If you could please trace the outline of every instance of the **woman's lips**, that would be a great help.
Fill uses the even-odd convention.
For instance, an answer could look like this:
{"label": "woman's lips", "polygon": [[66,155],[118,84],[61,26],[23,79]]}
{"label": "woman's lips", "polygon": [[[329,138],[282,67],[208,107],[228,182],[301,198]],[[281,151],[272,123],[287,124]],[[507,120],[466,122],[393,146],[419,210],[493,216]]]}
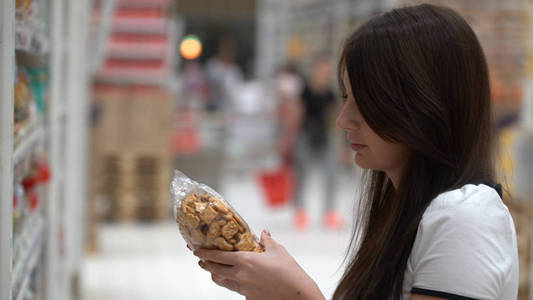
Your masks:
{"label": "woman's lips", "polygon": [[353,150],[357,152],[367,147],[366,145],[358,144],[351,144],[352,151]]}

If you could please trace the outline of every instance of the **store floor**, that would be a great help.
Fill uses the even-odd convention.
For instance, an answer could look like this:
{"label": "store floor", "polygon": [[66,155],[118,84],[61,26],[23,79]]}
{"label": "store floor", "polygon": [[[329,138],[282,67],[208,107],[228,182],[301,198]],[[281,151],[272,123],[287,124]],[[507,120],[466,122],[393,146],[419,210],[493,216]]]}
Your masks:
{"label": "store floor", "polygon": [[[99,234],[100,248],[98,254],[85,257],[82,268],[82,277],[84,300],[140,300],[215,299],[219,300],[232,299],[244,299],[244,297],[219,287],[211,282],[209,274],[197,266],[197,260],[190,252],[178,232],[176,225],[170,222],[155,224],[101,225]],[[342,273],[342,262],[349,239],[351,223],[347,223],[343,231],[334,231],[324,228],[321,221],[320,202],[317,196],[322,194],[321,184],[323,177],[318,170],[313,170],[306,185],[305,193],[312,220],[310,228],[304,232],[298,231],[292,226],[292,209],[287,207],[273,211],[265,206],[259,187],[252,177],[239,175],[226,176],[221,185],[221,193],[230,200],[254,231],[258,233],[264,228],[270,229],[274,239],[284,245],[288,250],[317,283],[329,299]],[[344,170],[338,180],[338,206],[347,220],[351,220],[353,199],[355,199],[355,170]]]}

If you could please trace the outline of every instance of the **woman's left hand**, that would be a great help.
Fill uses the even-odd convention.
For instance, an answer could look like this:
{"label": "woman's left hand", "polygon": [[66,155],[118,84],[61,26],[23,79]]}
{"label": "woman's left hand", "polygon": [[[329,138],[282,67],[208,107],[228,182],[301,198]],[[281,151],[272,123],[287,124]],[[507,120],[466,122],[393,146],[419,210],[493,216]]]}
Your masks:
{"label": "woman's left hand", "polygon": [[212,280],[217,284],[245,296],[247,300],[276,299],[321,299],[325,299],[315,282],[307,275],[285,248],[273,240],[267,231],[263,231],[261,235],[261,243],[265,249],[264,253],[259,253],[243,251],[231,252],[215,250],[199,249],[193,253],[200,258],[199,265],[212,274]]}

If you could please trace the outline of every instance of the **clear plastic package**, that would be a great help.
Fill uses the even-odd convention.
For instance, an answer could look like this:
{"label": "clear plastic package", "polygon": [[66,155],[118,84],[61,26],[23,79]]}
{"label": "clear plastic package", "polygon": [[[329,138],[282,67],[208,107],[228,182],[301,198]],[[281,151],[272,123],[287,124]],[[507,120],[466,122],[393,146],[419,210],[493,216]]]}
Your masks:
{"label": "clear plastic package", "polygon": [[253,234],[248,225],[231,206],[228,202],[223,199],[216,191],[205,185],[197,182],[191,179],[181,172],[176,170],[171,185],[171,192],[174,205],[174,216],[181,234],[189,246],[194,250],[201,248],[208,249],[217,249],[227,251],[244,251],[263,252],[264,248],[258,241],[257,236]]}

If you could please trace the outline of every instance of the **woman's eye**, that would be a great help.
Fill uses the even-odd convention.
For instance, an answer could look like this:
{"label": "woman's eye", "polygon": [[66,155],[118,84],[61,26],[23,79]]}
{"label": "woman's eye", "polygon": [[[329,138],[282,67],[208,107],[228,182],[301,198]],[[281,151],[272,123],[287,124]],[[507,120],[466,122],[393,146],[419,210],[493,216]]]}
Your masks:
{"label": "woman's eye", "polygon": [[348,97],[347,95],[343,95],[341,96],[343,100],[343,102],[347,102],[346,101]]}

